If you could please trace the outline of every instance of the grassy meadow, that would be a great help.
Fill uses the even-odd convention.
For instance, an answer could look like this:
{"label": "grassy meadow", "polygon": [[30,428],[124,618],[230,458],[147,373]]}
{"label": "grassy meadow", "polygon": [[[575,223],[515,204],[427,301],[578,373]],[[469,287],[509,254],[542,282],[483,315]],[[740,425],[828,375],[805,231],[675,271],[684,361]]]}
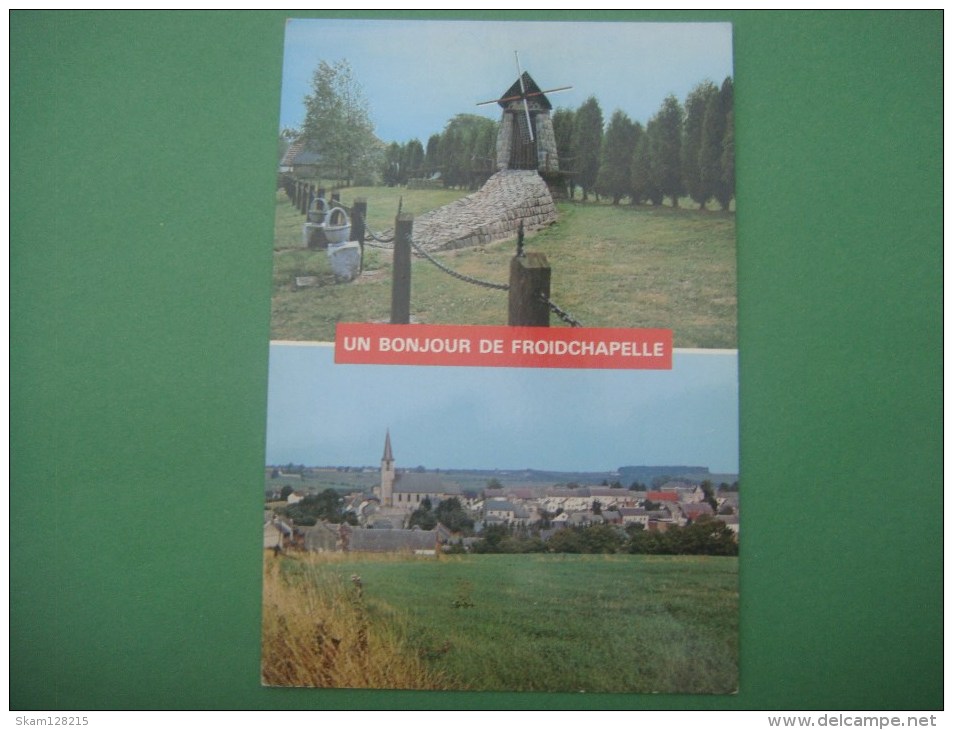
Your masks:
{"label": "grassy meadow", "polygon": [[[552,268],[551,299],[587,327],[656,327],[673,329],[675,347],[736,348],[736,295],[735,222],[734,213],[683,208],[617,205],[595,202],[566,201],[558,203],[559,222],[526,238],[527,250],[544,252]],[[366,246],[364,274],[353,283],[335,284],[325,252],[301,249],[301,230],[304,220],[280,190],[276,197],[276,214],[272,309],[272,339],[333,341],[335,324],[340,321],[389,321],[391,253]],[[413,321],[431,324],[505,324],[507,320],[507,294],[456,280],[423,259],[413,259],[411,309]],[[404,211],[420,215],[468,193],[449,190],[411,190],[381,187],[345,189],[340,197],[348,205],[358,196],[367,197],[369,226],[376,231],[391,227],[401,197]],[[507,284],[510,259],[516,250],[513,240],[438,254],[441,260],[456,271],[487,281]],[[320,286],[293,290],[295,276],[316,276]],[[552,326],[564,326],[554,314]]]}
{"label": "grassy meadow", "polygon": [[598,555],[485,555],[441,556],[321,554],[274,556],[266,552],[264,573],[262,676],[266,684],[299,686],[590,692],[732,693],[738,687],[738,607],[737,558],[692,556]]}

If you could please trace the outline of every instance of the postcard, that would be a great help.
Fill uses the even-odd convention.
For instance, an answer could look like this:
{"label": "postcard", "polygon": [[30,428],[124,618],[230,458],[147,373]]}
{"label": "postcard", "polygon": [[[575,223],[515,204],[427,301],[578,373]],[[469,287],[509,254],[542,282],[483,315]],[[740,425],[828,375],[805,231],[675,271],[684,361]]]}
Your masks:
{"label": "postcard", "polygon": [[266,462],[264,466],[262,682],[269,686],[494,691],[670,693],[729,693],[738,691],[738,557],[740,532],[732,37],[730,24],[314,19],[287,22],[277,158]]}

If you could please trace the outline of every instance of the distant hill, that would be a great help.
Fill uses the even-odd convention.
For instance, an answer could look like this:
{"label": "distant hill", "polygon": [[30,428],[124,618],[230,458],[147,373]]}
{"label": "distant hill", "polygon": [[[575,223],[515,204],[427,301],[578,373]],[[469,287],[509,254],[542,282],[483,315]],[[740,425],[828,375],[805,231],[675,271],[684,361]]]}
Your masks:
{"label": "distant hill", "polygon": [[[468,490],[482,490],[490,479],[496,479],[506,488],[521,486],[537,486],[575,483],[592,486],[619,481],[624,488],[636,481],[652,488],[655,480],[679,480],[698,483],[707,479],[718,485],[723,482],[730,484],[738,480],[738,474],[712,474],[708,467],[679,465],[669,466],[626,466],[614,471],[589,472],[575,471],[551,471],[530,469],[398,469],[402,471],[441,474]],[[318,492],[330,487],[344,493],[367,490],[379,483],[379,470],[375,467],[296,467],[296,473],[285,473],[281,467],[270,466],[265,471],[265,491],[273,490],[287,484],[298,490]]]}
{"label": "distant hill", "polygon": [[692,482],[700,482],[708,479],[717,485],[724,481],[730,483],[738,479],[737,475],[731,474],[712,474],[707,466],[664,465],[662,466],[625,466],[618,469],[620,481],[626,486],[635,481],[651,486],[653,481],[662,479],[681,480]]}

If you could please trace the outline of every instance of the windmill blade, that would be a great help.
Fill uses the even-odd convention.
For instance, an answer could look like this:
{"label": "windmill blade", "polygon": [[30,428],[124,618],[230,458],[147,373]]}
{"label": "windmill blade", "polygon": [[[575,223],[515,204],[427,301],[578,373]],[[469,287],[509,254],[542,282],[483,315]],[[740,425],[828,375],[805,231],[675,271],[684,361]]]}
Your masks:
{"label": "windmill blade", "polygon": [[572,89],[572,86],[564,86],[542,91],[533,91],[523,94],[495,99],[477,103],[476,106],[488,105],[498,103],[504,103],[518,100],[562,91]]}
{"label": "windmill blade", "polygon": [[550,93],[554,93],[558,92],[572,89],[573,87],[571,85],[569,86],[558,87],[538,92],[532,92],[526,96],[542,95]]}
{"label": "windmill blade", "polygon": [[529,110],[522,70],[519,61],[518,52],[514,51],[518,70],[521,93],[527,125],[527,129],[531,143],[535,141],[532,128],[532,124]]}

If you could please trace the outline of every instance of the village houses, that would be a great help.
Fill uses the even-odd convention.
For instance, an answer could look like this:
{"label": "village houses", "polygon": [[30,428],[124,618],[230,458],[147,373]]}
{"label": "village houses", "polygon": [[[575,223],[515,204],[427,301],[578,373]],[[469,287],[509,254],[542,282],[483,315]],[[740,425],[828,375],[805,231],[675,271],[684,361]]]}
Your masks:
{"label": "village houses", "polygon": [[[649,491],[594,485],[521,484],[509,489],[497,484],[480,492],[464,488],[444,473],[398,469],[389,430],[385,434],[378,484],[366,492],[353,492],[345,501],[345,512],[353,516],[354,526],[318,523],[312,527],[295,526],[266,509],[264,546],[279,549],[296,541],[308,549],[318,551],[339,550],[432,552],[450,544],[468,542],[438,523],[433,530],[410,528],[411,516],[420,509],[435,509],[446,500],[455,499],[472,517],[477,535],[491,525],[505,525],[515,528],[541,527],[541,535],[548,536],[556,529],[606,524],[622,529],[635,525],[644,530],[666,531],[671,526],[684,526],[702,519],[720,520],[737,535],[739,531],[738,491],[721,493],[714,499],[707,499],[702,485],[683,480],[671,480]],[[288,506],[302,501],[310,492],[299,488],[287,495]]]}

